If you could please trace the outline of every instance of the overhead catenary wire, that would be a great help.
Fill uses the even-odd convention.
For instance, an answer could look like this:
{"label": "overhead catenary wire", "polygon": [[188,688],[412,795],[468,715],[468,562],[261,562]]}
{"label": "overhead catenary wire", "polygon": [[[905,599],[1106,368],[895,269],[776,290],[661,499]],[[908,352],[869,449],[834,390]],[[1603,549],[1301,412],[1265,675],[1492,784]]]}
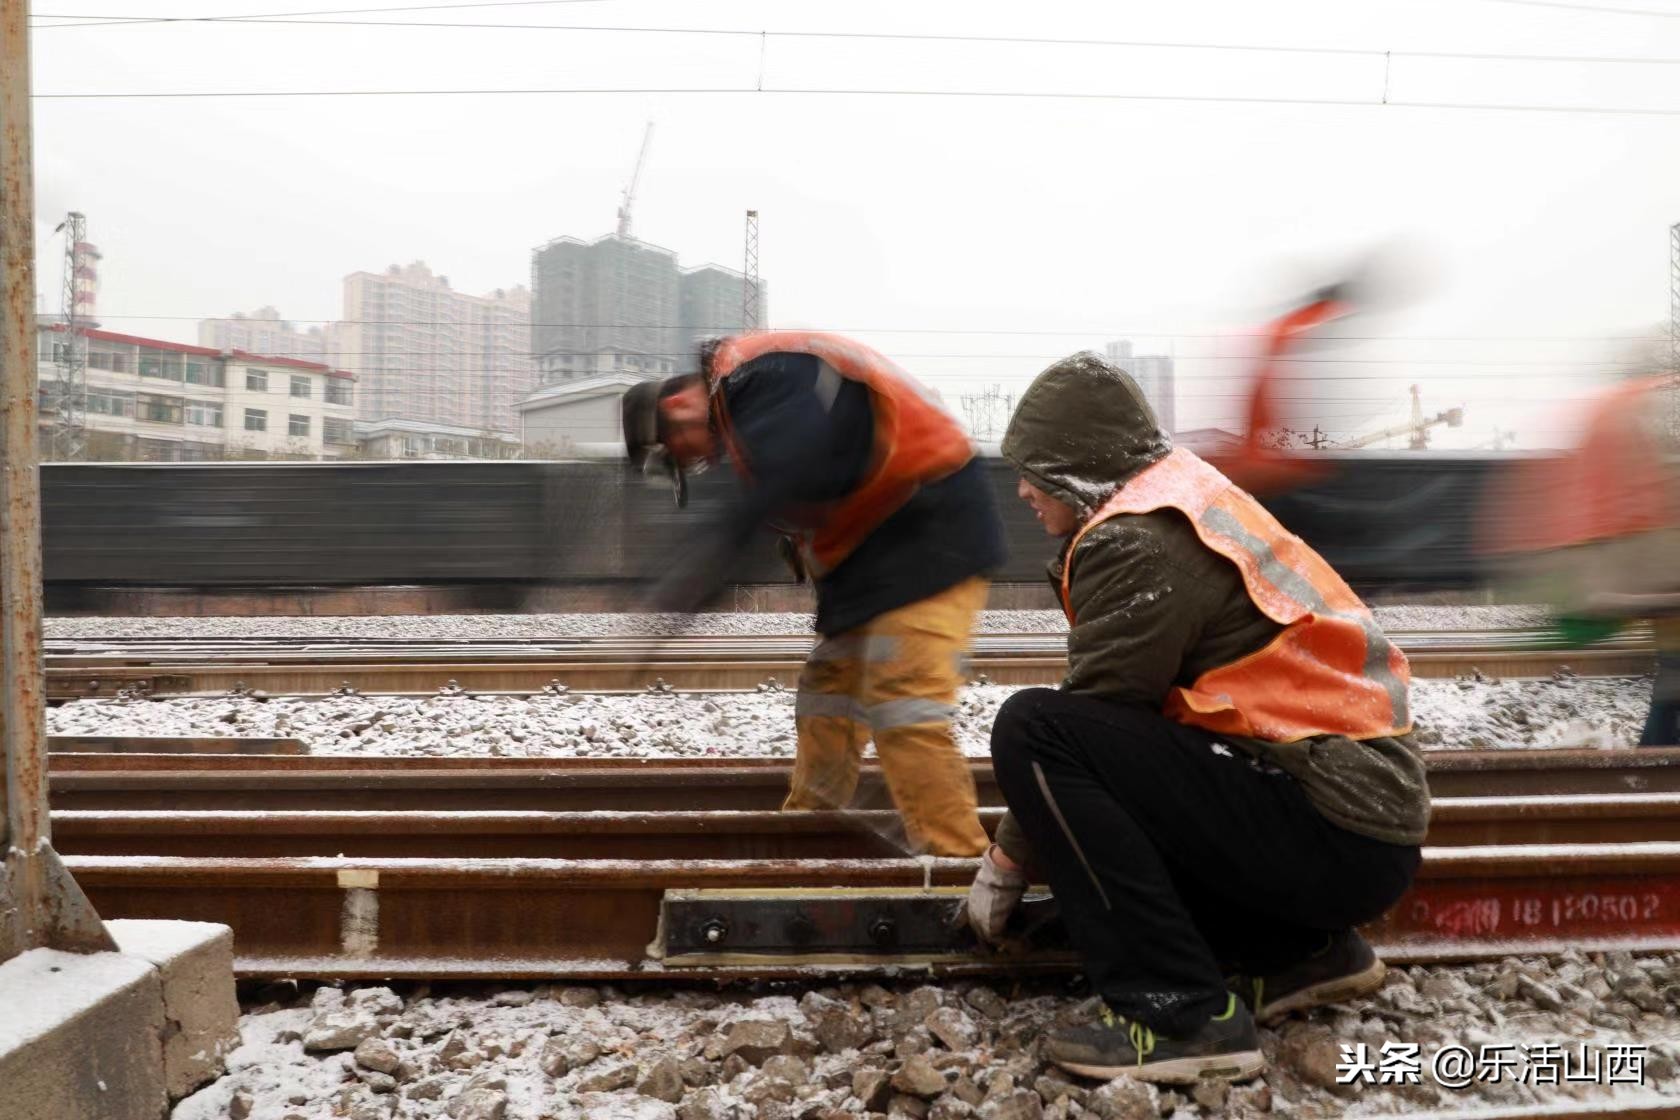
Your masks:
{"label": "overhead catenary wire", "polygon": [[94,27],[120,25],[174,23],[208,23],[246,21],[254,19],[403,12],[436,10],[550,6],[605,2],[605,0],[487,0],[481,3],[470,3],[454,2],[381,7],[260,13],[217,16],[142,16],[86,15],[33,12],[31,19],[52,19],[88,21],[64,26]]}
{"label": "overhead catenary wire", "polygon": [[[762,41],[769,39],[904,42],[977,45],[1009,45],[1197,51],[1343,57],[1546,63],[1680,65],[1680,56],[1570,55],[1457,50],[1229,43],[1206,41],[1063,38],[1058,37],[859,31],[792,30],[614,25],[317,19],[299,19],[262,16],[203,16],[202,22],[231,26],[240,24],[362,28],[516,31],[712,37]],[[40,29],[82,28],[99,25],[62,24]],[[176,22],[195,22],[190,17]]]}
{"label": "overhead catenary wire", "polygon": [[1244,104],[1268,106],[1402,109],[1667,118],[1680,117],[1680,107],[1586,106],[1353,98],[1117,93],[1035,90],[808,88],[742,86],[738,87],[651,87],[629,88],[598,87],[554,88],[368,89],[68,92],[34,94],[37,101],[173,100],[362,97],[597,96],[688,96],[711,95],[936,98],[1197,104]]}
{"label": "overhead catenary wire", "polygon": [[1661,18],[1680,18],[1680,11],[1660,10],[1574,2],[1570,0],[1488,0],[1488,2],[1521,6],[1617,15],[1642,16]]}

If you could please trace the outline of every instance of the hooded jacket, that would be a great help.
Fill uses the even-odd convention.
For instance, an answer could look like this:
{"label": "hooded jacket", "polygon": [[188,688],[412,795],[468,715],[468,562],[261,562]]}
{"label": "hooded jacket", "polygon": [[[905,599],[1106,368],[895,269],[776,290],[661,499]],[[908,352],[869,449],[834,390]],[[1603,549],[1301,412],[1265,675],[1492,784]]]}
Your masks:
{"label": "hooded jacket", "polygon": [[[1160,709],[1170,688],[1189,685],[1210,670],[1234,663],[1267,646],[1282,630],[1250,600],[1236,565],[1204,544],[1184,516],[1172,508],[1141,514],[1120,514],[1100,523],[1079,539],[1068,599],[1075,619],[1068,641],[1069,668],[1062,690]],[[1132,377],[1088,351],[1058,362],[1039,376],[1021,399],[1002,443],[1002,454],[1025,479],[1088,519],[1123,484],[1171,451],[1171,444]],[[1422,757],[1405,738],[1351,739],[1326,734],[1289,743],[1220,737],[1296,778],[1318,811],[1339,827],[1392,844],[1419,844],[1427,827],[1429,803]],[[1072,537],[1048,568],[1052,584],[1059,589]],[[1006,853],[1019,834],[1011,827],[999,833]]]}

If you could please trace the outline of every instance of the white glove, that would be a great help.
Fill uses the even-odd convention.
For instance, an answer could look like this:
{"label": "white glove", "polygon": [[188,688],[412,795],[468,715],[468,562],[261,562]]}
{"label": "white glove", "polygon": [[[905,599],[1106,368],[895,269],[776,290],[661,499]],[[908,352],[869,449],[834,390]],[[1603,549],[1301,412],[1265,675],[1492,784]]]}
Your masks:
{"label": "white glove", "polygon": [[967,898],[967,911],[969,926],[984,943],[996,944],[1002,941],[1006,923],[1018,905],[1027,887],[1027,878],[1022,870],[1008,870],[995,861],[994,854],[999,851],[994,843],[983,857]]}

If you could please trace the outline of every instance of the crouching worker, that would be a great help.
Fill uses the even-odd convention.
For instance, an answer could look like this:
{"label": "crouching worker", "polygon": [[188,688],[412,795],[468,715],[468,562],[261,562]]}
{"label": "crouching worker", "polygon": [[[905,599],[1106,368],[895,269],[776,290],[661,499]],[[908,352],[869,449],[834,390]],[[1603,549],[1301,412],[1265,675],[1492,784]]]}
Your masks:
{"label": "crouching worker", "polygon": [[660,447],[680,471],[726,455],[745,481],[736,504],[697,537],[654,596],[663,609],[692,610],[723,585],[742,550],[766,524],[781,531],[796,565],[815,579],[819,641],[801,673],[796,703],[797,758],[784,810],[844,808],[856,792],[862,748],[872,737],[892,796],[915,848],[940,856],[979,856],[989,843],[977,817],[975,783],[949,730],[973,623],[986,598],[990,572],[1003,562],[1003,535],[987,480],[962,427],[935,399],[887,358],[847,338],[813,332],[769,330],[711,342],[700,348],[700,375],[636,387],[625,397],[624,430],[633,462]]}
{"label": "crouching worker", "polygon": [[1409,667],[1360,601],[1324,560],[1194,453],[1172,447],[1130,376],[1084,352],[1053,365],[1034,381],[1012,417],[1001,451],[1020,475],[1018,490],[1051,535],[1067,539],[1049,572],[1069,618],[1069,671],[1060,689],[1024,689],[1001,706],[991,735],[994,770],[1010,810],[970,892],[969,919],[981,938],[996,941],[1026,882],[1023,864],[1048,883],[1103,1010],[1047,1040],[1046,1056],[1076,1074],[1169,1082],[1252,1077],[1264,1067],[1254,1024],[1379,988],[1384,967],[1353,927],[1381,914],[1405,892],[1418,865],[1430,805],[1420,756],[1407,741]]}

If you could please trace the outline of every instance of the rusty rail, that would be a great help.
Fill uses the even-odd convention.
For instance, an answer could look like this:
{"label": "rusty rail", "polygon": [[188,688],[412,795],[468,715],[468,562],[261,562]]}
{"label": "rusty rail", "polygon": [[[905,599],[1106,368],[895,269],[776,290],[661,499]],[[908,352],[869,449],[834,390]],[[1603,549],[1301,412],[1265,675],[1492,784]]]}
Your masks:
{"label": "rusty rail", "polygon": [[[156,810],[110,811],[71,809],[53,813],[53,830],[65,854],[252,857],[331,856],[378,858],[471,858],[666,859],[677,853],[695,859],[867,859],[904,856],[907,848],[895,811],[878,809],[837,812],[782,813],[774,810],[568,811],[536,810],[379,811],[291,810],[261,812]],[[1443,847],[1667,841],[1680,843],[1680,793],[1557,797],[1437,799],[1426,844]],[[994,807],[981,810],[982,823],[993,832],[1004,810]]]}
{"label": "rusty rail", "polygon": [[[296,756],[60,754],[51,757],[52,804],[59,809],[119,811],[406,811],[773,810],[788,789],[791,760],[764,758],[656,759],[520,759],[500,757],[380,758],[351,755]],[[1436,798],[1680,793],[1680,748],[1616,750],[1429,751],[1425,756],[1431,790]],[[857,804],[884,808],[889,804],[878,765],[863,766]],[[973,759],[971,765],[983,805],[1002,805],[988,759]]]}
{"label": "rusty rail", "polygon": [[[658,976],[646,953],[665,890],[960,886],[973,871],[969,861],[905,859],[877,768],[866,767],[859,812],[792,814],[774,812],[789,775],[786,761],[418,759],[87,754],[54,756],[55,830],[94,902],[109,916],[197,918],[231,924],[246,976]],[[1680,948],[1680,749],[1633,751],[1442,752],[1428,757],[1437,810],[1417,887],[1370,933],[1392,959],[1448,959],[1585,947]],[[976,763],[989,825],[1000,816],[988,766]]]}
{"label": "rusty rail", "polygon": [[[660,975],[646,948],[656,935],[659,905],[666,890],[962,886],[972,874],[972,861],[891,859],[804,860],[620,859],[429,859],[322,857],[231,858],[142,856],[67,856],[66,862],[107,917],[171,917],[228,923],[235,931],[238,972],[246,976],[623,977]],[[1389,960],[1456,960],[1581,948],[1671,949],[1680,944],[1680,843],[1430,847],[1413,890],[1367,933]],[[810,967],[753,967],[754,976],[811,974]]]}

